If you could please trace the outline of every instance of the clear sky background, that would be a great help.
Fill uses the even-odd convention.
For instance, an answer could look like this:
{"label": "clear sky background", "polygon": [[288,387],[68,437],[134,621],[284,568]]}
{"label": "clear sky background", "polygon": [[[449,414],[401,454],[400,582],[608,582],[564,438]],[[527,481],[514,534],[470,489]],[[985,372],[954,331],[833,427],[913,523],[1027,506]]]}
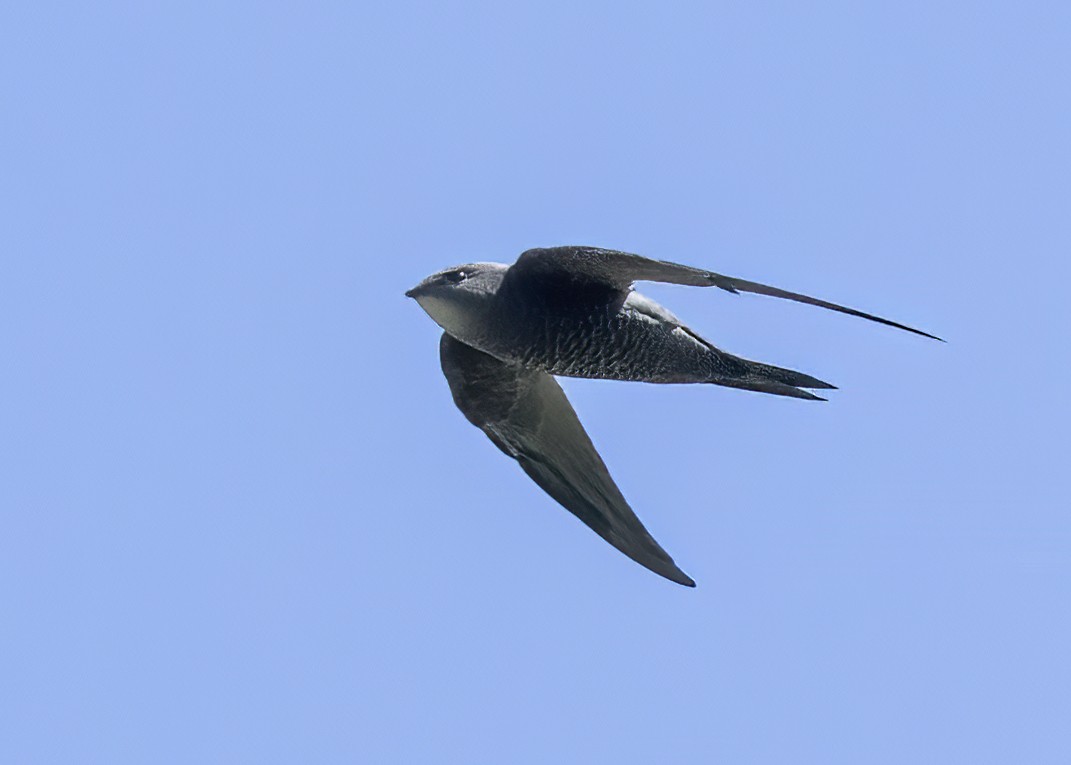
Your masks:
{"label": "clear sky background", "polygon": [[[1071,217],[1071,18],[1068,3],[505,3],[4,3],[0,25],[0,763],[321,763],[386,762],[1065,763],[1071,761],[1071,516],[1067,492]],[[565,388],[619,484],[651,531],[699,585],[694,591],[668,583],[619,555],[541,492],[453,407],[437,358],[438,329],[402,292],[436,269],[476,259],[510,262],[525,248],[570,243],[623,248],[838,300],[945,336],[947,345],[775,299],[659,285],[640,286],[726,350],[811,373],[841,386],[824,405],[723,389],[564,380]]]}

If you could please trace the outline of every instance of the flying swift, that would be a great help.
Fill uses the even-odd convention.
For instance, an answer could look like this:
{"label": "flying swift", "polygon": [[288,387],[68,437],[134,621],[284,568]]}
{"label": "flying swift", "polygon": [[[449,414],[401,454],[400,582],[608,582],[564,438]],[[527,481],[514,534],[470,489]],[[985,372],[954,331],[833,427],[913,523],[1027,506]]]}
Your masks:
{"label": "flying swift", "polygon": [[688,266],[600,248],[569,246],[524,251],[514,264],[472,263],[438,271],[407,292],[444,331],[440,343],[441,365],[457,407],[548,494],[609,543],[636,562],[674,582],[694,588],[695,582],[682,571],[649,533],[620,492],[554,376],[620,380],[653,383],[706,383],[809,400],[825,400],[810,391],[836,387],[800,372],[744,359],[720,350],[662,306],[632,289],[636,281],[653,281],[767,295],[834,310],[938,340],[936,336],[890,320],[805,295]]}

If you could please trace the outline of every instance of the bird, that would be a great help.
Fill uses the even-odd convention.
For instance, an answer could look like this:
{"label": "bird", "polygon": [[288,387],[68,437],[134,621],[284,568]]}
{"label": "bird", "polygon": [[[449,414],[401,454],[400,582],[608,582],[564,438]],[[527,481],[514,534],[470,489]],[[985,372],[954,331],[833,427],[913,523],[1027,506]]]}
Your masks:
{"label": "bird", "polygon": [[513,459],[540,488],[611,545],[637,563],[675,583],[694,588],[695,583],[650,534],[621,493],[555,376],[657,383],[706,383],[808,400],[826,400],[810,391],[836,388],[807,374],[742,358],[719,349],[662,306],[633,289],[636,281],[650,281],[767,295],[837,311],[937,340],[942,338],[890,320],[805,295],[693,267],[619,251],[586,246],[561,246],[525,250],[512,265],[477,261],[437,271],[406,292],[443,331],[440,340],[440,363],[455,404],[468,421],[483,431],[497,448]]}

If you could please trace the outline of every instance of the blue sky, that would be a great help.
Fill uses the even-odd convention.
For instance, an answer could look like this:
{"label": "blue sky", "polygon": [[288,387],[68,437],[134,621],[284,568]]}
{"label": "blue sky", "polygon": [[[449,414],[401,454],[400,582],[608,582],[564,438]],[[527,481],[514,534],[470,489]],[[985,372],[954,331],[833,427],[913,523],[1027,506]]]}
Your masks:
{"label": "blue sky", "polygon": [[[1071,575],[1067,475],[1071,113],[1066,3],[727,4],[107,3],[8,3],[0,13],[0,397],[0,761],[13,763],[392,762],[1066,763],[1071,755]],[[728,351],[811,373],[841,386],[821,405],[724,389],[564,380],[564,387],[622,489],[655,536],[698,583],[696,591],[671,585],[616,553],[542,493],[453,407],[437,358],[438,330],[403,292],[433,270],[472,260],[512,261],[523,248],[571,243],[623,248],[838,300],[946,336],[945,345],[830,313],[765,298],[658,285],[640,287]]]}

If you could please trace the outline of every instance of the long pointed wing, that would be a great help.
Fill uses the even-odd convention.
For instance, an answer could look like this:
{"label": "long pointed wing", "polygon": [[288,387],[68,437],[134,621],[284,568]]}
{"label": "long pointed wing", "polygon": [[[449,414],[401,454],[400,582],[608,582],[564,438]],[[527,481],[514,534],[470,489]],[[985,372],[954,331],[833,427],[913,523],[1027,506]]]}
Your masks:
{"label": "long pointed wing", "polygon": [[522,468],[542,489],[618,550],[647,568],[675,582],[688,586],[696,586],[649,534],[621,494],[563,392],[552,376],[503,363],[444,334],[440,346],[441,363],[455,402],[467,419],[485,432],[502,451],[519,462]]}
{"label": "long pointed wing", "polygon": [[581,281],[601,282],[625,290],[635,281],[653,281],[692,286],[716,286],[731,293],[746,292],[771,296],[820,307],[873,321],[937,340],[942,339],[923,331],[880,317],[830,302],[766,285],[670,262],[651,259],[628,253],[591,247],[570,246],[529,250],[523,253],[507,273],[507,279],[515,280],[533,277],[555,275]]}

